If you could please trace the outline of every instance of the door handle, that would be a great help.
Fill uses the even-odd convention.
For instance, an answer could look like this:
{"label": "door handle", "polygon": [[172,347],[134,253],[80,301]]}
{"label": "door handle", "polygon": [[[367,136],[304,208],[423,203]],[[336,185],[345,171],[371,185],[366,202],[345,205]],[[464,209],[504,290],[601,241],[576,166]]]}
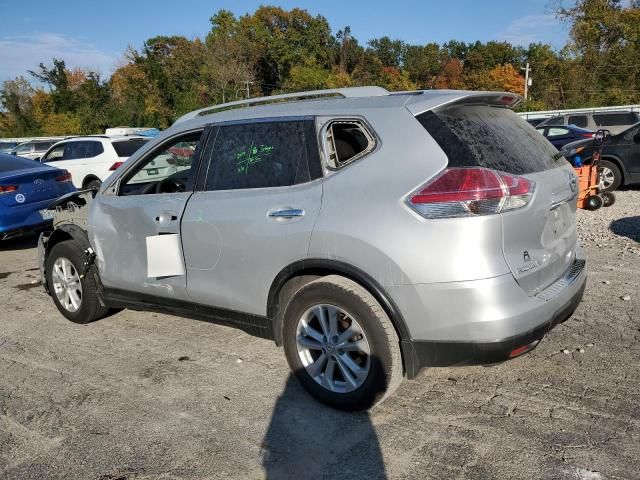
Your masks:
{"label": "door handle", "polygon": [[161,225],[165,225],[171,222],[176,221],[178,217],[176,216],[178,215],[173,212],[162,212],[155,217],[155,222],[161,224]]}
{"label": "door handle", "polygon": [[272,210],[267,213],[270,218],[281,219],[287,219],[297,217],[303,217],[305,213],[304,210],[286,207],[281,209]]}

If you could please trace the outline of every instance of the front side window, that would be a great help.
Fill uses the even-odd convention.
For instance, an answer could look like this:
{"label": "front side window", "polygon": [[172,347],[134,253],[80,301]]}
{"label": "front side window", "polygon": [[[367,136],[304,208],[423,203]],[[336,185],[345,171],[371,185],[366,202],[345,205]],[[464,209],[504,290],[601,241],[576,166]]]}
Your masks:
{"label": "front side window", "polygon": [[145,157],[129,175],[121,182],[120,195],[158,194],[183,192],[192,188],[192,166],[203,131],[198,131],[176,137],[153,151],[150,155]]}
{"label": "front side window", "polygon": [[17,155],[26,154],[31,152],[32,150],[33,144],[22,144],[17,147],[16,150]]}
{"label": "front side window", "polygon": [[53,162],[57,161],[62,160],[64,155],[65,149],[67,144],[60,144],[55,147],[45,154],[46,155],[42,158],[42,162]]}
{"label": "front side window", "polygon": [[306,182],[321,176],[321,170],[313,120],[300,120],[290,121],[258,122],[220,126],[214,143],[206,181],[206,190],[227,190],[289,186]]}

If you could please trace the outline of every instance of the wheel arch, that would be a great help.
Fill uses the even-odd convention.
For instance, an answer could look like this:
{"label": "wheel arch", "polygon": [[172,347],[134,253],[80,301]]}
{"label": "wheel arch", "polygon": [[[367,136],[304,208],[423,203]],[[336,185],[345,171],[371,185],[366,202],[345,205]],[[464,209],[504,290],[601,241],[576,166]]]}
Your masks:
{"label": "wheel arch", "polygon": [[102,183],[102,181],[97,175],[93,174],[87,174],[84,178],[82,184],[82,188],[85,189],[89,183],[95,180],[100,181],[98,182]]}
{"label": "wheel arch", "polygon": [[600,160],[606,160],[611,162],[615,164],[619,168],[621,175],[621,186],[626,184],[627,174],[624,164],[619,157],[609,154],[603,154]]}
{"label": "wheel arch", "polygon": [[282,314],[287,302],[297,290],[314,279],[324,276],[334,274],[348,278],[358,283],[370,293],[378,301],[389,317],[403,346],[410,341],[410,334],[403,316],[395,303],[380,284],[370,275],[358,268],[340,261],[328,259],[305,259],[293,263],[281,270],[272,283],[269,291],[267,305],[267,315],[272,321],[273,337],[277,345],[282,345]]}

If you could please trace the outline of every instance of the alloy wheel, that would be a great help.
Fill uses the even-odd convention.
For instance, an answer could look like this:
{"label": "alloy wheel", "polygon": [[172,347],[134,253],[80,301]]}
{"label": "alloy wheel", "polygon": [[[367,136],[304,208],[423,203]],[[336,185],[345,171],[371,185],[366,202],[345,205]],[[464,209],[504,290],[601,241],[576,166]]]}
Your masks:
{"label": "alloy wheel", "polygon": [[320,304],[309,308],[299,320],[296,335],[297,349],[299,357],[308,374],[320,385],[330,391],[338,393],[347,393],[355,390],[361,386],[367,378],[371,367],[370,346],[363,329],[353,316],[341,308],[326,304]]}
{"label": "alloy wheel", "polygon": [[81,308],[82,302],[82,286],[79,274],[77,270],[71,262],[66,257],[58,257],[53,264],[52,277],[54,291],[59,302],[68,312],[76,312]]}

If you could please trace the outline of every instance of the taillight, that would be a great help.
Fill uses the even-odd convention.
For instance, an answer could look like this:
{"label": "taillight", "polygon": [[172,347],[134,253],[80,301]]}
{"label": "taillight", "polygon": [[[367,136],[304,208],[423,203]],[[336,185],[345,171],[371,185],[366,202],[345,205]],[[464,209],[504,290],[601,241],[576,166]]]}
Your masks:
{"label": "taillight", "polygon": [[120,167],[124,162],[118,162],[120,161],[113,163],[109,169],[109,171],[114,171]]}
{"label": "taillight", "polygon": [[580,135],[584,138],[593,138],[595,134],[596,133],[583,133]]}
{"label": "taillight", "polygon": [[59,182],[70,182],[72,181],[72,177],[71,173],[65,170],[62,174],[56,177],[56,181]]}
{"label": "taillight", "polygon": [[15,192],[18,188],[18,186],[16,185],[0,185],[0,194],[3,194]]}
{"label": "taillight", "polygon": [[426,218],[439,218],[462,217],[495,214],[524,207],[529,201],[534,190],[535,184],[523,177],[483,168],[448,168],[435,178],[422,187],[409,198],[408,203],[413,209]]}

